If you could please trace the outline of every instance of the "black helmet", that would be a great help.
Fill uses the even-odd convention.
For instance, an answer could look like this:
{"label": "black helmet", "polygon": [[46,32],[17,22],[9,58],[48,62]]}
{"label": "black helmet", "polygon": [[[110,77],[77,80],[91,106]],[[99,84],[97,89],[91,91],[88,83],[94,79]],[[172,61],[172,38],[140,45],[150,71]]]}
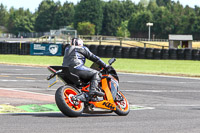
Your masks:
{"label": "black helmet", "polygon": [[71,41],[71,45],[78,46],[83,46],[83,40],[79,38],[73,38]]}

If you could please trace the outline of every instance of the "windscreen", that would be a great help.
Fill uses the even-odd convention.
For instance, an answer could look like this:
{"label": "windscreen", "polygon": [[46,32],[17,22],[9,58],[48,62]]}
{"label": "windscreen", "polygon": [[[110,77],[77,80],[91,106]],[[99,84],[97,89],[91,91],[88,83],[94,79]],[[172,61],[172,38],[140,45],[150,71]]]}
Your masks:
{"label": "windscreen", "polygon": [[98,63],[93,63],[90,68],[94,69],[98,71],[100,70],[100,65],[96,64]]}

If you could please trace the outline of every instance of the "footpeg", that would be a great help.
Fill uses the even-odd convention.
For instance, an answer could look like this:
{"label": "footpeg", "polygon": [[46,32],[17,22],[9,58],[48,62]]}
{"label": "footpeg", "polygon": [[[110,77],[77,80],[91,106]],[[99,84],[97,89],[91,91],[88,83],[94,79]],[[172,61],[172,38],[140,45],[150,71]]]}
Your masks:
{"label": "footpeg", "polygon": [[86,98],[85,93],[82,93],[77,95],[74,97],[78,100],[83,101],[81,102],[86,102]]}

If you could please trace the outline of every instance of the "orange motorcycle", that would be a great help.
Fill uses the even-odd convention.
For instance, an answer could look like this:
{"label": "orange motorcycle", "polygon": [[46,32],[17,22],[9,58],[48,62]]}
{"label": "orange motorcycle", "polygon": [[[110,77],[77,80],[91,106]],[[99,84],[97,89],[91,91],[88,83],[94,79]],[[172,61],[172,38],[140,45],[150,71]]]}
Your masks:
{"label": "orange motorcycle", "polygon": [[108,112],[112,113],[113,111],[117,114],[121,116],[124,116],[128,114],[130,110],[128,101],[124,95],[119,89],[119,79],[117,74],[114,68],[111,66],[116,60],[117,59],[113,58],[108,61],[108,62],[110,66],[109,69],[105,69],[101,68],[96,64],[94,62],[91,68],[101,71],[99,72],[102,74],[101,81],[99,84],[99,91],[101,91],[105,93],[106,94],[102,97],[95,96],[90,96],[89,93],[90,82],[85,82],[80,80],[80,78],[76,75],[70,72],[68,67],[56,66],[49,66],[48,69],[52,74],[46,79],[50,81],[50,86],[56,83],[56,75],[63,81],[65,85],[58,88],[56,92],[55,97],[56,103],[61,112],[65,115],[71,117],[75,117],[79,116],[83,113],[91,113],[100,112],[102,111],[97,111],[97,107],[105,110],[101,112]]}

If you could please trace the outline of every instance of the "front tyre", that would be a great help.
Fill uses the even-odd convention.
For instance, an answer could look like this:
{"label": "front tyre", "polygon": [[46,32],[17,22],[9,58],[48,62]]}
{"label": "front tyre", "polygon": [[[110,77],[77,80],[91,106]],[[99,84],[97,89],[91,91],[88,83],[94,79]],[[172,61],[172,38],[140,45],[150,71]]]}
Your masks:
{"label": "front tyre", "polygon": [[126,116],[130,111],[129,104],[126,98],[122,93],[123,92],[118,91],[117,96],[117,97],[121,97],[123,100],[118,101],[118,100],[115,101],[116,107],[116,111],[114,112],[120,116]]}
{"label": "front tyre", "polygon": [[79,91],[74,88],[74,87],[66,85],[67,86],[63,86],[59,88],[58,89],[56,92],[55,96],[55,100],[58,107],[63,114],[70,117],[76,117],[81,115],[83,111],[84,107],[84,103],[80,101],[78,105],[75,105],[72,99],[72,97],[80,93],[79,92]]}

